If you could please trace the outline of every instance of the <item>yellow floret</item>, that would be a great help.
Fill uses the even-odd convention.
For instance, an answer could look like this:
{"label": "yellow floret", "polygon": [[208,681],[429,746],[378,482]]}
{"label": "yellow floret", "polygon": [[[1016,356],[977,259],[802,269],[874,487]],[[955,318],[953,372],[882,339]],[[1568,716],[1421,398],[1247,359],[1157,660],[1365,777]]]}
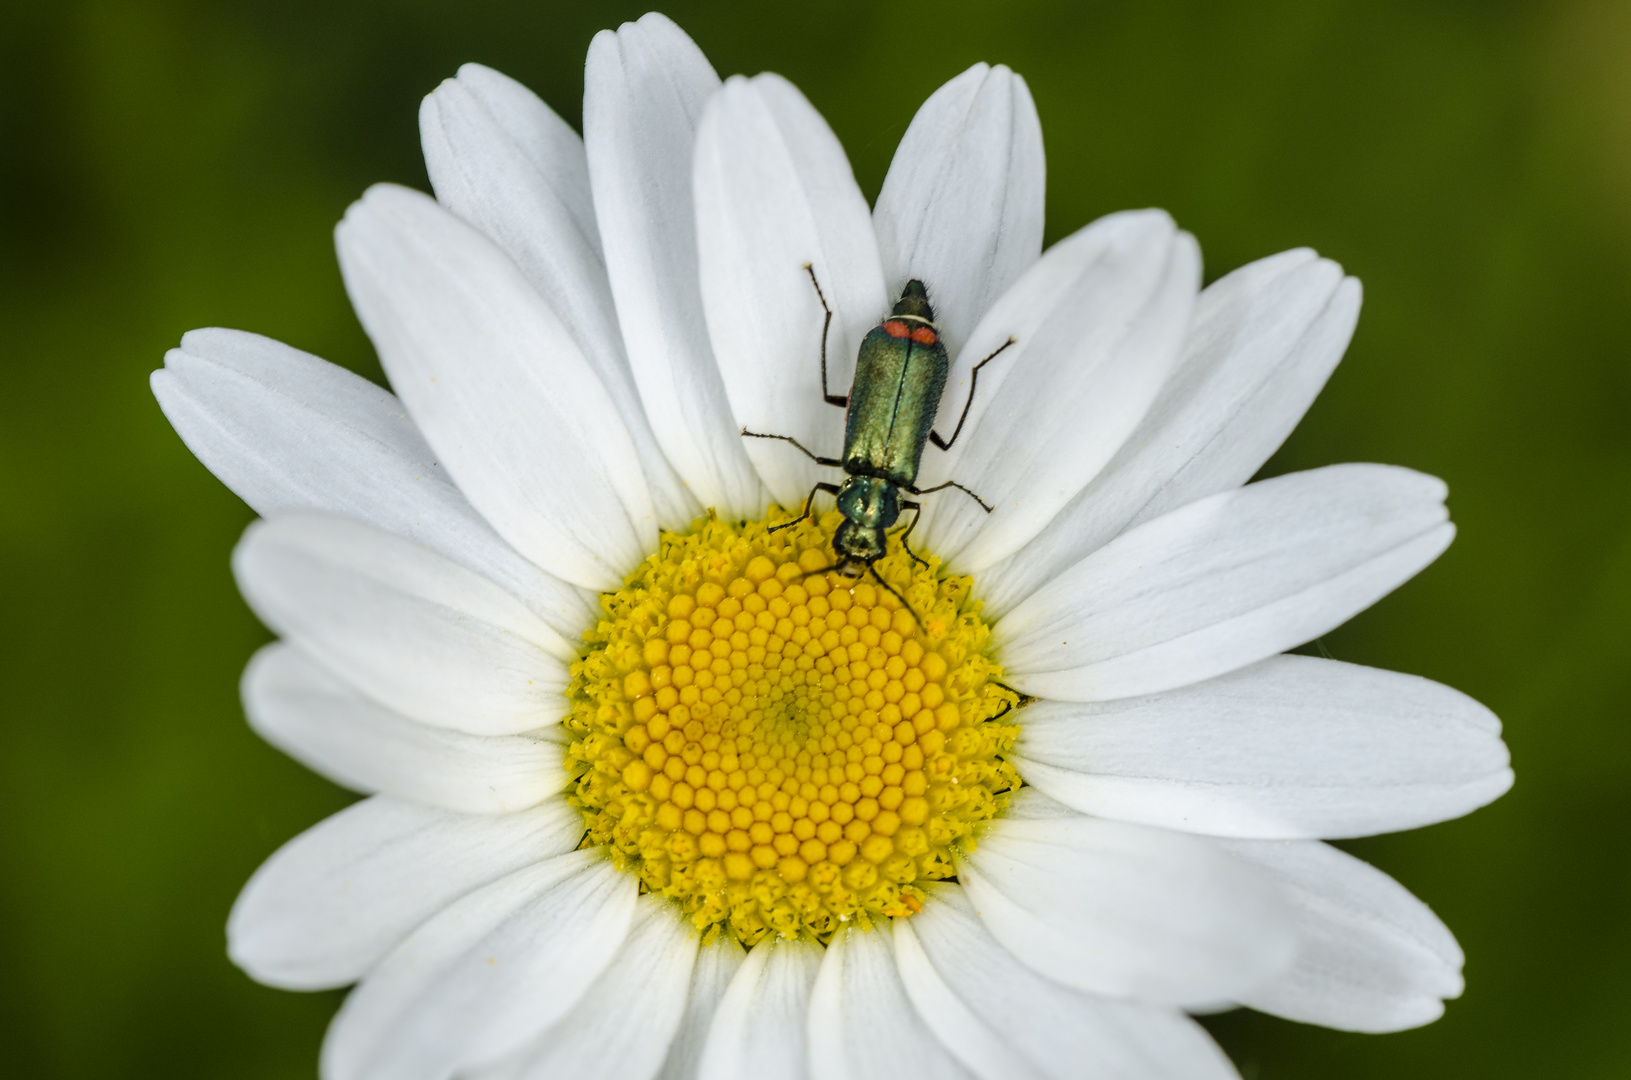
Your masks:
{"label": "yellow floret", "polygon": [[898,550],[875,565],[894,591],[831,572],[831,534],[840,519],[831,514],[770,533],[777,518],[740,525],[705,517],[684,534],[662,533],[659,549],[602,603],[606,617],[585,636],[586,656],[571,669],[568,768],[576,779],[568,797],[586,816],[585,846],[607,846],[616,864],[640,876],[642,890],[674,897],[700,928],[725,927],[748,946],[770,933],[827,937],[844,921],[906,916],[921,909],[923,883],[952,873],[952,848],[972,844],[972,828],[1001,809],[1020,781],[1005,758],[1018,732],[1012,711],[1018,701],[986,654],[989,636],[966,578],[939,575],[936,559],[924,569]]}

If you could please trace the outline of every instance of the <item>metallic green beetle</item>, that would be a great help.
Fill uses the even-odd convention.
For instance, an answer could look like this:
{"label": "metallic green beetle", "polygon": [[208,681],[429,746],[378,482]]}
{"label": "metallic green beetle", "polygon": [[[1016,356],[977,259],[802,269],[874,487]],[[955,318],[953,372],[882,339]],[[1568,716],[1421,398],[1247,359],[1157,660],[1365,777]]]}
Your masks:
{"label": "metallic green beetle", "polygon": [[[833,535],[833,545],[839,561],[830,569],[867,572],[886,552],[886,532],[906,509],[921,513],[920,503],[900,498],[901,490],[919,496],[952,487],[967,493],[989,513],[993,509],[970,490],[952,480],[924,490],[914,486],[926,441],[948,450],[959,435],[971,406],[979,370],[1015,342],[1011,339],[972,369],[969,394],[951,438],[943,438],[932,428],[950,367],[922,281],[909,280],[889,316],[865,336],[859,350],[854,379],[849,396],[828,393],[826,365],[826,339],[832,316],[811,266],[805,265],[825,313],[821,351],[822,392],[827,403],[846,409],[845,440],[842,460],[816,455],[790,436],[742,431],[743,436],[787,440],[820,465],[842,468],[848,475],[842,486],[819,482],[811,492],[801,517],[811,514],[817,492],[831,492],[844,519]],[[906,541],[918,519],[916,515],[901,539],[908,554],[921,563]]]}

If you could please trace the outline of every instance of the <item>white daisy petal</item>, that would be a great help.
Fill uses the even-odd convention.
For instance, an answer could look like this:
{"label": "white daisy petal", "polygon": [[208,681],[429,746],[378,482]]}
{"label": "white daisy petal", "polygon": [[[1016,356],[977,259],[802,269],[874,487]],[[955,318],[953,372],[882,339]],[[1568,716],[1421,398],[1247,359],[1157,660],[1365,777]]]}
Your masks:
{"label": "white daisy petal", "polygon": [[889,292],[897,296],[909,278],[925,281],[943,340],[954,356],[993,303],[1036,260],[1041,250],[1044,221],[1045,165],[1041,127],[1025,80],[1004,66],[978,63],[939,88],[916,113],[894,156],[873,214]]}
{"label": "white daisy petal", "polygon": [[246,669],[240,689],[250,724],[267,741],[336,783],[366,793],[382,792],[424,804],[471,814],[504,814],[532,807],[568,784],[560,742],[535,734],[490,737],[477,736],[414,722],[378,704],[290,645],[274,644],[259,650]]}
{"label": "white daisy petal", "polygon": [[948,883],[929,886],[929,899],[920,915],[894,921],[894,942],[901,978],[919,1014],[939,1039],[984,1080],[1230,1080],[1238,1074],[1204,1030],[1179,1011],[1081,993],[1046,979],[1019,962],[992,937],[962,888]]}
{"label": "white daisy petal", "polygon": [[560,636],[499,587],[425,549],[351,519],[319,514],[295,514],[251,524],[233,555],[233,568],[243,595],[263,621],[359,689],[413,721],[485,735],[506,735],[538,728],[559,719],[571,653]]}
{"label": "white daisy petal", "polygon": [[747,954],[729,935],[717,934],[711,942],[702,946],[696,959],[684,1016],[669,1048],[668,1055],[658,1076],[659,1080],[694,1080],[716,1010],[734,976],[745,960]]}
{"label": "white daisy petal", "polygon": [[801,1080],[809,1076],[807,1053],[807,1005],[825,950],[811,938],[785,939],[770,937],[751,949],[718,1004],[696,1075],[714,1080]]}
{"label": "white daisy petal", "polygon": [[811,1080],[894,1080],[906,1076],[956,1080],[970,1075],[925,1025],[908,998],[896,966],[889,928],[867,930],[845,925],[832,938],[811,993],[808,1016]]}
{"label": "white daisy petal", "polygon": [[362,977],[415,928],[460,897],[528,865],[566,853],[576,846],[584,832],[581,813],[558,798],[520,814],[472,817],[378,796],[349,807],[285,844],[258,869],[238,897],[228,923],[228,951],[233,961],[260,982],[284,988],[310,990],[346,985]]}
{"label": "white daisy petal", "polygon": [[[490,234],[510,253],[527,252],[529,260],[560,258],[539,248],[536,237],[523,236],[524,221],[553,233],[563,225],[578,233],[573,245],[582,245],[597,267],[603,267],[583,139],[539,97],[521,83],[483,64],[466,63],[426,99],[419,115],[427,168],[439,199],[463,216],[468,208],[498,228]],[[516,258],[525,270],[528,262]]]}
{"label": "white daisy petal", "polygon": [[263,517],[295,510],[321,510],[350,515],[423,544],[504,586],[560,631],[574,634],[597,612],[590,594],[540,570],[504,542],[456,489],[395,396],[347,370],[270,339],[238,330],[208,329],[188,332],[151,379],[154,395],[185,443],[213,473]]}
{"label": "white daisy petal", "polygon": [[508,77],[477,64],[467,64],[422,102],[420,126],[429,176],[439,201],[494,240],[513,260],[558,317],[610,395],[637,449],[662,525],[680,528],[701,512],[661,452],[647,420],[623,348],[593,212],[585,151],[580,137],[532,92]]}
{"label": "white daisy petal", "polygon": [[1198,837],[1079,816],[1029,820],[997,819],[982,830],[976,850],[957,859],[958,876],[992,935],[1019,959],[1047,977],[1079,990],[1185,1006],[1230,1000],[1285,968],[1294,945],[1286,906],[1268,879]]}
{"label": "white daisy petal", "polygon": [[[708,105],[698,129],[694,173],[701,289],[711,340],[737,424],[756,432],[792,436],[814,453],[835,457],[840,454],[843,412],[823,401],[819,360],[825,315],[809,274],[813,273],[833,314],[826,340],[828,391],[846,394],[861,340],[889,309],[868,209],[843,150],[827,124],[797,89],[777,75],[753,78],[732,77]],[[785,441],[746,438],[743,445],[774,498],[785,507],[799,506],[816,482],[833,476]]]}
{"label": "white daisy petal", "polygon": [[1020,600],[1124,530],[1203,497],[1240,486],[1255,474],[1299,421],[1342,356],[1357,321],[1361,292],[1358,280],[1344,277],[1338,265],[1300,248],[1254,262],[1220,279],[1201,293],[1178,364],[1142,422],[1109,463],[1023,549],[982,571],[979,588],[989,616],[998,618]]}
{"label": "white daisy petal", "polygon": [[616,589],[624,574],[656,546],[656,518],[634,446],[611,397],[567,329],[507,256],[481,233],[417,191],[378,184],[350,208],[336,232],[342,272],[356,309],[400,398],[465,495],[518,551],[557,576],[590,589]]}
{"label": "white daisy petal", "polygon": [[575,1080],[651,1080],[661,1066],[686,1009],[692,972],[698,955],[699,934],[671,900],[650,894],[640,897],[624,947],[570,1012],[543,1034],[514,1075],[520,1080],[543,1080],[569,1077]]}
{"label": "white daisy petal", "polygon": [[[895,920],[894,945],[900,978],[922,1021],[955,1057],[981,1080],[1043,1080],[1051,1074],[1024,1055],[1024,1045],[1017,1039],[1010,1039],[1001,1028],[986,1023],[979,1013],[954,993],[939,974],[907,920]],[[1074,994],[1032,973],[998,945],[996,950],[1006,958],[1006,967],[1024,973],[1063,994]],[[1072,1059],[1067,1076],[1076,1077],[1082,1062]],[[995,975],[999,985],[1005,985],[1006,968]],[[969,966],[984,974],[977,956]],[[1097,1061],[1093,1055],[1083,1055],[1085,1062]],[[1019,998],[1026,1006],[1033,1003],[1030,998]],[[1093,1000],[1086,995],[1076,995],[1085,1000]]]}
{"label": "white daisy petal", "polygon": [[1058,801],[1034,786],[1026,785],[1012,799],[1009,806],[1002,815],[1005,819],[1019,821],[1061,819],[1073,820],[1080,816],[1079,812]]}
{"label": "white daisy petal", "polygon": [[322,1052],[322,1075],[329,1080],[444,1080],[456,1071],[506,1057],[569,1012],[611,960],[627,936],[637,897],[636,878],[614,868],[597,850],[571,852],[518,871],[462,898],[426,922],[383,960],[348,997],[330,1028]]}
{"label": "white daisy petal", "polygon": [[763,511],[765,493],[744,448],[709,341],[698,282],[695,210],[692,197],[693,136],[707,100],[720,86],[718,77],[694,43],[666,17],[652,12],[614,32],[602,31],[591,44],[585,74],[584,128],[593,194],[608,273],[634,378],[659,445],[699,502],[729,517],[753,517]]}
{"label": "white daisy petal", "polygon": [[1013,760],[1028,783],[1083,813],[1203,834],[1282,839],[1356,837],[1413,828],[1464,815],[1496,798],[1511,786],[1513,776],[1497,719],[1482,705],[1455,690],[1419,677],[1316,658],[1284,654],[1210,681],[1150,696],[1099,703],[1038,702],[1027,709]]}
{"label": "white daisy petal", "polygon": [[1396,1031],[1433,1022],[1443,1013],[1442,1000],[1461,995],[1463,954],[1450,932],[1429,908],[1386,874],[1321,842],[1218,841],[1224,849],[1273,875],[1294,908],[1298,945],[1295,963],[1280,976],[1238,997],[1248,1007],[1299,1021],[1344,1030],[1368,1032]]}
{"label": "white daisy petal", "polygon": [[1446,489],[1440,480],[1399,467],[1349,464],[1287,475],[1200,500],[1123,534],[1069,569],[995,623],[994,634],[1011,685],[1034,696],[1069,701],[1105,700],[1155,693],[1222,675],[1317,637],[1357,614],[1424,568],[1446,548],[1455,533],[1442,504]]}
{"label": "white daisy petal", "polygon": [[[1169,216],[1157,210],[1107,216],[1052,247],[992,307],[960,352],[935,428],[944,440],[955,440],[950,450],[927,449],[918,486],[926,489],[949,480],[964,485],[995,509],[989,514],[964,493],[948,488],[924,502],[925,545],[966,572],[979,571],[1024,546],[1108,462],[1144,414],[1175,362],[1199,285],[1200,255],[1193,238],[1176,230]],[[975,365],[1011,340],[1015,342],[979,372],[977,392],[960,435],[956,431]]]}

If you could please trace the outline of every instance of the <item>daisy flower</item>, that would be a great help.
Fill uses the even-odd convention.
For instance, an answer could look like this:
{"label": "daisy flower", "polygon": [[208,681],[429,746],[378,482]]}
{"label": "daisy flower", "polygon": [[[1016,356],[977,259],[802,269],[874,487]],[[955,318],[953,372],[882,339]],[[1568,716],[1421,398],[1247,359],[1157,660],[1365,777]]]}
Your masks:
{"label": "daisy flower", "polygon": [[[1241,1005],[1342,1030],[1388,1031],[1431,1022],[1462,988],[1460,949],[1431,911],[1383,873],[1321,841],[1405,829],[1460,816],[1504,793],[1513,779],[1495,717],[1461,693],[1413,676],[1287,653],[1355,615],[1429,564],[1451,540],[1441,481],[1398,467],[1352,463],[1248,483],[1308,407],[1344,351],[1359,310],[1359,284],[1307,249],[1261,259],[1202,289],[1198,244],[1158,210],[1112,214],[1043,251],[1044,144],[1026,83],[1007,68],[976,65],[939,89],[916,114],[870,209],[831,130],[796,88],[775,75],[723,80],[673,22],[651,15],[595,38],[587,59],[583,138],[515,81],[471,64],[425,99],[420,122],[434,197],[386,184],[369,190],[337,228],[343,278],[395,394],[271,339],[217,328],[188,333],[152,379],[158,402],[192,452],[259,513],[232,557],[244,597],[281,639],[251,659],[242,686],[250,722],[269,742],[366,798],[286,844],[250,880],[228,922],[230,956],[259,981],[299,990],[355,985],[331,1026],[320,1060],[328,1080],[572,1077],[1233,1077],[1233,1067],[1188,1013]],[[836,512],[806,494],[843,476],[765,431],[835,455],[858,347],[878,325],[953,358],[916,488],[925,492],[907,552],[900,520],[871,566],[835,568]],[[910,281],[916,322],[889,314]]]}

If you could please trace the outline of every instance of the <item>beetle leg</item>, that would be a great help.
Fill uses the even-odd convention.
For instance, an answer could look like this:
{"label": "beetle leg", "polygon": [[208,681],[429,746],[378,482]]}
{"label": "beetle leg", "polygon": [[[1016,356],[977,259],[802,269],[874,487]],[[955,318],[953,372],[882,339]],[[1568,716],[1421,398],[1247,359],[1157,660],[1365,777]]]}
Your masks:
{"label": "beetle leg", "polygon": [[800,515],[792,520],[771,528],[766,531],[772,533],[795,525],[812,516],[814,498],[817,492],[824,491],[836,495],[839,489],[836,485],[824,482],[816,484],[807,497]]}
{"label": "beetle leg", "polygon": [[900,538],[904,551],[916,562],[926,569],[930,566],[927,561],[916,555],[909,546],[908,539],[921,517],[921,504],[913,501],[903,501],[900,507],[904,510],[911,510],[915,512],[913,520],[902,534]]}
{"label": "beetle leg", "polygon": [[915,495],[923,495],[940,491],[949,488],[955,488],[963,492],[975,500],[988,514],[994,509],[970,489],[954,481],[947,481],[932,488],[924,489],[909,486],[905,489]]}
{"label": "beetle leg", "polygon": [[1007,684],[1003,683],[998,680],[993,680],[994,684],[1018,696],[1022,705],[1026,704],[1035,699],[1028,695]]}
{"label": "beetle leg", "polygon": [[975,366],[971,372],[970,389],[955,429],[949,439],[944,439],[932,429],[929,438],[938,447],[943,450],[948,450],[958,437],[970,410],[975,393],[978,375],[981,369],[997,356],[1017,342],[1011,336],[1005,343]]}
{"label": "beetle leg", "polygon": [[740,436],[782,440],[790,443],[818,464],[824,466],[842,468],[843,464],[840,459],[819,456],[805,447],[794,437],[785,435],[756,433],[743,428]]}
{"label": "beetle leg", "polygon": [[832,313],[824,297],[811,264],[806,263],[803,267],[809,275],[824,312],[824,317],[820,357],[820,361],[823,397],[826,403],[842,408],[848,408],[848,395],[833,395],[828,390],[827,376],[826,349],[828,334],[832,317]]}

